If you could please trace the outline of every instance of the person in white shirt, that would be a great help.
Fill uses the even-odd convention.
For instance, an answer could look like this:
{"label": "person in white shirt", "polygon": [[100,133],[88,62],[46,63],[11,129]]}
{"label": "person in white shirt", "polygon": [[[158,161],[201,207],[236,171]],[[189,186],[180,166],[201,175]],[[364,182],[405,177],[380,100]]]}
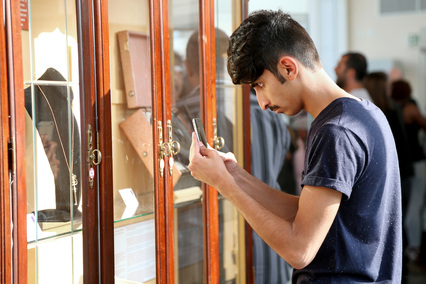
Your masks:
{"label": "person in white shirt", "polygon": [[354,52],[348,52],[342,56],[338,64],[335,68],[335,72],[337,76],[336,83],[340,87],[354,96],[362,99],[366,99],[372,101],[368,91],[364,88],[363,81],[364,76],[367,74],[367,61],[364,55],[360,53]]}

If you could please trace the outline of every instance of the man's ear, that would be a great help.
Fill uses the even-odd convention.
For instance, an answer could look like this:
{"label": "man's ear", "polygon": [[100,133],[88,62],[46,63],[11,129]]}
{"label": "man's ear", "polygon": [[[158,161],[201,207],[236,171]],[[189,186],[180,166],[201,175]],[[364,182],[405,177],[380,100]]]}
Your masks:
{"label": "man's ear", "polygon": [[297,77],[299,69],[298,66],[298,61],[296,61],[293,57],[287,56],[282,56],[279,60],[278,64],[278,68],[284,77],[289,80],[293,80]]}

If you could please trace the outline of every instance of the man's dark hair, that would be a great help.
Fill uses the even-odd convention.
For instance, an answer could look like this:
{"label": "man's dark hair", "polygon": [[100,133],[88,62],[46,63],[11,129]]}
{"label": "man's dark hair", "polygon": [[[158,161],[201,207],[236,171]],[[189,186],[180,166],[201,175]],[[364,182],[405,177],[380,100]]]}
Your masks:
{"label": "man's dark hair", "polygon": [[343,55],[347,57],[346,66],[346,68],[352,68],[355,70],[356,74],[356,80],[358,81],[362,81],[364,77],[367,73],[367,61],[364,55],[360,53],[356,52],[349,52]]}
{"label": "man's dark hair", "polygon": [[310,69],[315,70],[316,64],[320,63],[319,55],[311,38],[303,27],[298,23],[288,14],[281,11],[259,10],[250,14],[233,33],[230,38],[228,49],[228,63],[227,61],[228,72],[234,84],[252,84],[262,75],[265,69],[271,71],[283,84],[285,80],[278,71],[277,67],[278,61],[281,56],[290,56],[300,61],[303,66]]}

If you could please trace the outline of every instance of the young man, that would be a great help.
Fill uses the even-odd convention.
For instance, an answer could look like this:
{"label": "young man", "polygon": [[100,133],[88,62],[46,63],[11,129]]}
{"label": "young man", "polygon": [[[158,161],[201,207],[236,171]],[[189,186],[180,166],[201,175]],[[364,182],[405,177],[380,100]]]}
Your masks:
{"label": "young man", "polygon": [[336,84],[347,92],[358,98],[372,100],[370,95],[363,85],[363,80],[367,72],[367,61],[364,55],[360,53],[354,52],[348,52],[342,56],[338,64],[335,68],[335,72],[337,76]]}
{"label": "young man", "polygon": [[226,198],[230,200],[256,232],[279,254],[294,267],[293,283],[401,283],[401,214],[400,185],[397,155],[391,131],[383,113],[369,101],[358,99],[338,87],[324,71],[312,40],[304,29],[286,13],[261,10],[251,14],[231,36],[228,51],[228,70],[234,84],[251,84],[256,90],[258,102],[263,109],[294,116],[303,109],[314,117],[308,137],[302,183],[303,188],[300,197],[292,196],[271,188],[249,174],[238,165],[231,153],[225,154],[201,146],[193,133],[189,168],[195,178],[213,186]]}

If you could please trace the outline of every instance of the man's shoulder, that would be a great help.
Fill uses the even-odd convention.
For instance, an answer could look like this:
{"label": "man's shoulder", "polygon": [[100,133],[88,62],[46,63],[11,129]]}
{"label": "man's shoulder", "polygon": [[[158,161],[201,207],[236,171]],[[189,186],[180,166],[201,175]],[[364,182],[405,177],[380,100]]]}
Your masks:
{"label": "man's shoulder", "polygon": [[341,98],[332,102],[314,121],[311,126],[313,133],[329,134],[334,131],[335,135],[343,133],[343,132],[352,137],[358,137],[361,141],[365,141],[370,136],[374,136],[386,132],[383,128],[387,126],[387,121],[384,115],[374,104],[367,100],[361,101],[351,98]]}
{"label": "man's shoulder", "polygon": [[358,88],[350,91],[350,94],[356,97],[367,100],[372,101],[371,97],[367,89],[363,88]]}

